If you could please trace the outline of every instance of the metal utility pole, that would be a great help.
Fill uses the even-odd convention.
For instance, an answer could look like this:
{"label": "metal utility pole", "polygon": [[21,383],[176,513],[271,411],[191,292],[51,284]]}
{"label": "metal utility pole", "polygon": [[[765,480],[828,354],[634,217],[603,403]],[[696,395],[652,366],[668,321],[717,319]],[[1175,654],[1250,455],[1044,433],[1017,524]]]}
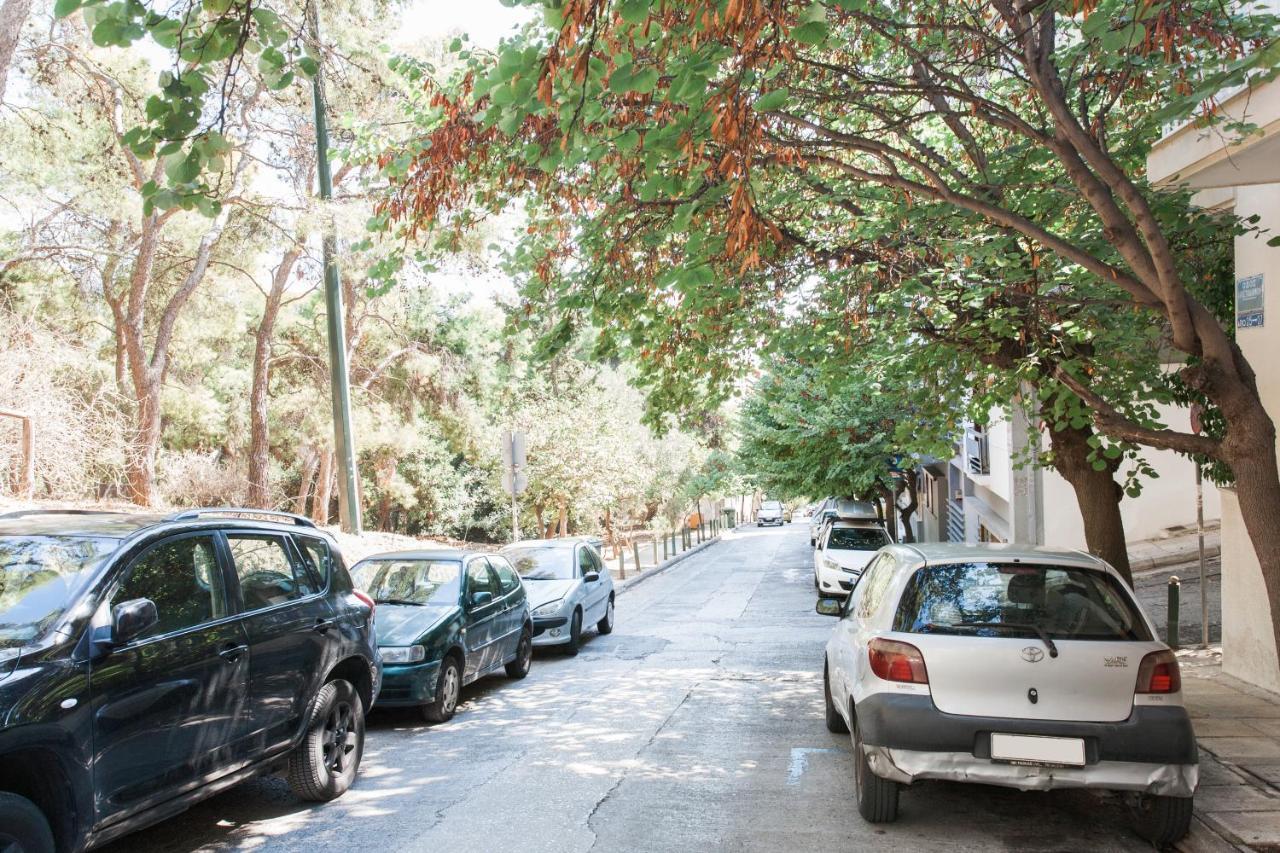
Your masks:
{"label": "metal utility pole", "polygon": [[[345,312],[336,257],[336,238],[332,220],[325,224],[322,243],[335,446],[338,469],[338,487],[341,528],[346,532],[358,535],[363,531],[350,406],[349,380],[345,331]],[[319,197],[324,203],[332,200],[332,179],[328,153],[327,110],[323,79],[323,56],[317,0],[307,3],[308,24],[316,55],[317,71],[313,78],[313,92]]]}
{"label": "metal utility pole", "polygon": [[[1207,648],[1209,644],[1209,628],[1205,544],[1204,539],[1203,490],[1203,467],[1199,460],[1194,460],[1196,467],[1196,500],[1201,618],[1202,649]],[[1203,429],[1203,411],[1199,404],[1195,404],[1191,407],[1190,416],[1191,426],[1194,433],[1199,436]]]}
{"label": "metal utility pole", "polygon": [[528,488],[528,478],[525,470],[527,466],[527,444],[525,434],[519,431],[504,431],[502,438],[502,458],[503,464],[502,483],[503,489],[511,496],[512,530],[512,541],[518,541],[520,537],[518,518],[518,496]]}

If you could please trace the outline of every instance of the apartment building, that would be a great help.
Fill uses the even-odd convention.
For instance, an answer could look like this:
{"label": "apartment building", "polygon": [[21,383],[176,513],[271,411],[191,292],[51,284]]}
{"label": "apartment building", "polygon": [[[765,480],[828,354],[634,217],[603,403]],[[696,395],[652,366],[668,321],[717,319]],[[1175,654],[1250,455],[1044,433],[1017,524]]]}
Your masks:
{"label": "apartment building", "polygon": [[[1266,246],[1268,238],[1280,233],[1280,80],[1219,94],[1219,107],[1225,114],[1251,122],[1258,131],[1243,137],[1227,135],[1218,129],[1205,130],[1188,123],[1168,128],[1148,157],[1148,178],[1157,185],[1185,185],[1197,191],[1196,202],[1208,208],[1229,210],[1244,218],[1256,215],[1265,233],[1235,238],[1236,339],[1258,374],[1259,390],[1273,419],[1280,417],[1280,280],[1280,248]],[[1222,490],[1222,562],[1223,670],[1269,689],[1280,690],[1280,663],[1276,660],[1270,612],[1261,574],[1232,491]],[[1267,3],[1273,13],[1280,13],[1280,1]]]}

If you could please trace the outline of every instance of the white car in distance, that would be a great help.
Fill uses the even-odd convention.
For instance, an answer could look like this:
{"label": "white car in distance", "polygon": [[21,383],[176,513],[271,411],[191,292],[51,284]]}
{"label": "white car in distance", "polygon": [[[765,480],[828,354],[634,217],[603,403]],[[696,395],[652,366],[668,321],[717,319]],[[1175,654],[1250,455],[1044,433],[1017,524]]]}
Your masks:
{"label": "white car in distance", "polygon": [[1179,665],[1115,570],[1090,554],[1020,546],[932,544],[886,546],[866,569],[845,603],[820,598],[818,612],[840,617],[826,648],[824,674],[827,728],[834,732],[853,732],[857,809],[869,823],[895,820],[901,787],[919,780],[950,780],[1034,790],[1089,788],[1125,792],[1138,832],[1160,849],[1172,844],[1188,832],[1198,774],[1197,742],[1182,701]]}
{"label": "white car in distance", "polygon": [[814,585],[820,596],[847,597],[858,576],[880,549],[891,542],[882,525],[878,521],[862,520],[842,520],[836,519],[824,528],[814,553]]}

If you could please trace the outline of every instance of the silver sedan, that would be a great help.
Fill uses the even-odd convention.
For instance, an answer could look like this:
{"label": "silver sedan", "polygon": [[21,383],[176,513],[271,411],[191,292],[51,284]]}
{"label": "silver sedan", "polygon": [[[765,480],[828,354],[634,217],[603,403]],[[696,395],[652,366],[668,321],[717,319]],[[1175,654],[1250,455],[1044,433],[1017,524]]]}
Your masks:
{"label": "silver sedan", "polygon": [[577,655],[584,628],[594,625],[600,634],[610,634],[614,626],[614,587],[612,577],[595,547],[586,540],[568,538],[543,540],[524,540],[505,547],[501,552],[519,573],[525,587],[533,617],[535,646],[560,646],[570,655]]}

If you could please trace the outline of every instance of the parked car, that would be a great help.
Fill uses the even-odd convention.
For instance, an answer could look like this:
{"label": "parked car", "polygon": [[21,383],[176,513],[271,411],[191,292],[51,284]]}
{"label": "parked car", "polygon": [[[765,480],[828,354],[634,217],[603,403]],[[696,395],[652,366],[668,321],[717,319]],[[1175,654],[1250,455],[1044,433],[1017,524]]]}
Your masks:
{"label": "parked car", "polygon": [[0,516],[0,849],[40,853],[84,850],[158,821],[256,774],[285,769],[294,792],[305,800],[330,800],[344,793],[356,777],[364,746],[364,714],[379,690],[381,670],[373,638],[373,602],[355,590],[335,543],[307,519],[255,510],[193,510],[163,517],[114,513],[26,511]]}
{"label": "parked car", "polygon": [[883,522],[880,518],[874,503],[841,498],[830,500],[816,526],[816,538],[810,543],[816,547],[817,542],[822,540],[830,527],[836,520],[855,521],[868,521],[877,523],[883,526]]}
{"label": "parked car", "polygon": [[501,552],[515,567],[528,591],[534,626],[534,646],[558,646],[571,656],[578,653],[584,627],[593,624],[601,635],[613,632],[615,616],[615,593],[613,580],[598,551],[587,539],[523,540],[505,547]]}
{"label": "parked car", "polygon": [[531,667],[533,627],[525,588],[511,565],[502,556],[450,549],[382,553],[362,560],[352,571],[356,581],[378,604],[377,641],[384,666],[384,680],[377,707],[417,707],[429,722],[446,722],[455,715],[462,687],[500,670],[516,680],[526,677]]}
{"label": "parked car", "polygon": [[870,520],[847,520],[836,519],[825,526],[814,554],[814,585],[819,595],[841,597],[847,596],[864,568],[879,549],[892,543],[880,521]]}
{"label": "parked car", "polygon": [[757,512],[757,526],[772,525],[783,525],[785,512],[781,502],[774,500],[764,500]]}
{"label": "parked car", "polygon": [[836,516],[836,505],[837,499],[829,496],[818,504],[809,517],[809,533],[811,546],[816,546],[820,529],[824,522]]}
{"label": "parked car", "polygon": [[895,820],[901,786],[928,779],[974,782],[1032,790],[1079,787],[1127,792],[1138,831],[1157,846],[1172,844],[1188,831],[1198,774],[1197,742],[1182,702],[1179,665],[1118,574],[1103,561],[1083,553],[1026,547],[924,544],[886,546],[866,569],[843,605],[827,598],[818,602],[818,612],[841,617],[826,648],[824,675],[827,728],[853,734],[858,810],[870,823]]}

